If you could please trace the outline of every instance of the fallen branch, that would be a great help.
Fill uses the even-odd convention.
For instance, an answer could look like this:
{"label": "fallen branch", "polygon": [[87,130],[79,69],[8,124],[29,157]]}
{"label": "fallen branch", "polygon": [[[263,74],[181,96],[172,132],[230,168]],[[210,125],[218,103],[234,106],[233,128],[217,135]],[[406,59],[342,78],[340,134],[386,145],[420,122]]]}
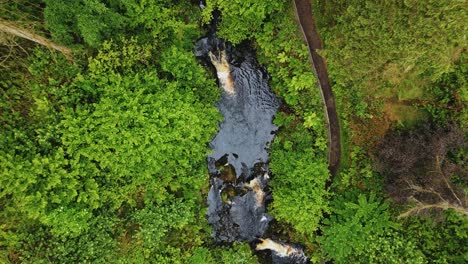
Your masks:
{"label": "fallen branch", "polygon": [[39,35],[26,29],[18,27],[13,24],[9,22],[1,21],[0,19],[0,31],[9,34],[29,40],[51,49],[54,49],[64,54],[67,59],[72,59],[72,50],[68,48],[61,45],[55,43],[46,38]]}
{"label": "fallen branch", "polygon": [[465,208],[460,207],[455,205],[453,205],[447,202],[441,202],[434,204],[427,204],[423,203],[416,199],[413,199],[416,201],[417,205],[408,210],[397,217],[399,219],[407,217],[412,215],[417,214],[424,210],[431,209],[440,209],[445,210],[452,209],[457,212],[464,215],[468,215],[468,210]]}

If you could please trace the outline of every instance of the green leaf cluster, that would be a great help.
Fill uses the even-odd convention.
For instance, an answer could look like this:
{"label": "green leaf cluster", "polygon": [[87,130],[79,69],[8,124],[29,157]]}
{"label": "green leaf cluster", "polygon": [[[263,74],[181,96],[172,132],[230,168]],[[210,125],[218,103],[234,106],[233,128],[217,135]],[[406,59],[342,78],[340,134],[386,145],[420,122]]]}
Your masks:
{"label": "green leaf cluster", "polygon": [[54,39],[65,44],[72,44],[81,40],[85,43],[91,46],[96,47],[117,32],[121,32],[128,21],[127,18],[115,10],[118,6],[114,0],[112,6],[97,0],[88,0],[84,1],[80,0],[63,1],[45,0],[46,7],[44,13],[47,28],[50,30]]}
{"label": "green leaf cluster", "polygon": [[[328,192],[325,187],[329,174],[326,162],[312,145],[313,137],[302,124],[295,124],[286,121],[284,130],[288,130],[277,136],[272,145],[271,160],[271,165],[272,177],[271,184],[273,196],[272,213],[276,219],[289,223],[300,233],[309,234],[317,230],[318,224],[322,217],[323,211],[328,209]],[[284,118],[281,112],[276,119]]]}
{"label": "green leaf cluster", "polygon": [[461,123],[462,127],[466,125],[468,114],[466,108],[464,107],[468,101],[468,81],[466,77],[468,74],[467,58],[466,53],[463,53],[459,62],[452,71],[444,74],[441,77],[435,84],[426,87],[426,92],[434,97],[434,102],[424,105],[423,108],[429,112],[433,120],[441,124],[449,120],[455,120]]}
{"label": "green leaf cluster", "polygon": [[227,39],[233,43],[238,44],[242,41],[248,39],[253,36],[253,34],[261,29],[266,17],[273,12],[281,9],[284,4],[282,1],[261,1],[249,0],[245,1],[239,0],[230,1],[222,0],[208,0],[206,3],[206,7],[203,12],[203,19],[206,24],[212,19],[212,12],[216,9],[222,12],[222,20],[219,26],[219,35],[223,38]]}
{"label": "green leaf cluster", "polygon": [[106,41],[120,37],[138,35],[156,42],[159,45],[177,42],[181,46],[187,47],[191,45],[191,39],[199,35],[199,30],[196,22],[200,16],[200,12],[195,12],[196,7],[187,1],[163,1],[123,0],[106,1],[92,0],[44,0],[45,4],[44,15],[47,28],[51,33],[54,39],[65,44],[85,44],[94,48],[98,47]]}
{"label": "green leaf cluster", "polygon": [[248,244],[234,243],[232,247],[223,247],[216,249],[210,249],[202,247],[195,249],[193,255],[188,263],[195,264],[203,263],[210,264],[215,264],[219,263],[228,264],[257,264],[259,263],[256,257],[252,255],[251,249]]}
{"label": "green leaf cluster", "polygon": [[[213,106],[219,95],[216,84],[194,58],[191,45],[195,33],[174,38],[168,32],[163,42],[152,43],[143,37],[122,38],[102,42],[101,47],[91,59],[78,56],[75,64],[37,48],[30,60],[29,71],[21,82],[1,82],[9,96],[2,99],[1,133],[0,162],[0,204],[3,209],[0,215],[0,244],[2,259],[28,263],[130,262],[185,263],[191,255],[191,250],[203,243],[204,232],[202,187],[207,185],[206,156],[208,151],[207,144],[215,132],[221,116]],[[175,21],[184,18],[172,17]]]}
{"label": "green leaf cluster", "polygon": [[[395,75],[387,76],[393,64],[398,68],[398,72],[406,77],[406,81],[413,82],[421,75],[435,80],[452,67],[453,63],[452,56],[453,52],[464,45],[463,35],[457,34],[464,28],[462,1],[426,1],[422,4],[418,1],[390,2],[377,0],[364,2],[360,1],[347,1],[345,9],[335,20],[335,24],[331,27],[322,27],[327,47],[323,53],[332,66],[330,70],[334,79],[350,84],[356,81],[361,83],[372,78],[379,78],[375,74],[384,74],[378,84],[382,85],[383,80],[392,82],[392,77],[396,78],[394,84],[403,81]],[[418,72],[413,76],[403,74],[411,71]]]}
{"label": "green leaf cluster", "polygon": [[378,0],[368,1],[353,1],[334,0],[330,1],[314,1],[315,14],[318,18],[318,25],[325,47],[320,52],[326,59],[330,76],[334,83],[334,91],[343,103],[341,112],[344,117],[355,115],[362,118],[371,117],[372,108],[379,107],[376,102],[385,98],[412,99],[416,98],[431,99],[431,94],[424,90],[444,75],[452,71],[467,45],[463,35],[458,33],[465,31],[466,17],[462,1],[438,0],[419,1],[413,0],[395,2]]}
{"label": "green leaf cluster", "polygon": [[356,252],[345,262],[348,263],[392,263],[396,264],[401,263],[427,263],[427,259],[419,249],[416,244],[411,238],[409,239],[404,235],[404,231],[400,230],[391,229],[382,234],[377,236],[375,235],[371,235],[367,238],[368,244],[362,251]]}
{"label": "green leaf cluster", "polygon": [[349,191],[335,197],[331,202],[331,215],[329,219],[324,220],[323,232],[323,236],[319,238],[323,250],[325,255],[339,263],[345,263],[354,256],[362,255],[365,250],[370,246],[370,242],[369,237],[377,237],[382,235],[395,225],[390,219],[390,215],[387,210],[388,204],[382,202],[377,198],[375,192],[368,195],[354,191]]}
{"label": "green leaf cluster", "polygon": [[406,236],[414,240],[414,242],[417,246],[432,263],[463,263],[468,261],[467,245],[468,243],[468,221],[467,217],[455,212],[451,210],[449,210],[444,213],[444,217],[441,219],[434,219],[427,217],[413,217],[403,223],[405,230]]}

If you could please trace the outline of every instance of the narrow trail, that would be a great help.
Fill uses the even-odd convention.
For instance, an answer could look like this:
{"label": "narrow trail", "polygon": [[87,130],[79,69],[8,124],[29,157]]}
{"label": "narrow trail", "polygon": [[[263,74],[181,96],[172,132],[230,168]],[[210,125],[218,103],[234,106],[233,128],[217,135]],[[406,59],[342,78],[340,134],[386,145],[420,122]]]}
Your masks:
{"label": "narrow trail", "polygon": [[336,107],[328,75],[326,64],[324,60],[316,51],[318,49],[322,49],[322,44],[315,23],[311,8],[310,0],[294,0],[293,3],[297,19],[307,45],[309,49],[310,61],[318,79],[319,84],[324,105],[326,119],[328,127],[328,165],[332,178],[329,182],[330,185],[333,179],[337,172],[340,164],[341,156],[340,130]]}

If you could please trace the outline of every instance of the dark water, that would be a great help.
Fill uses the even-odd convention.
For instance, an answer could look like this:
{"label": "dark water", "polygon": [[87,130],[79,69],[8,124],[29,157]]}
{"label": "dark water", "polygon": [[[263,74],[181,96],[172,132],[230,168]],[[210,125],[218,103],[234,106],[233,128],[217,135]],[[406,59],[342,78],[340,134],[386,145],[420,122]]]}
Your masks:
{"label": "dark water", "polygon": [[255,61],[253,53],[244,50],[240,53],[216,38],[204,38],[197,43],[196,50],[196,55],[204,58],[209,50],[225,49],[227,54],[235,89],[235,94],[223,94],[221,100],[215,104],[225,119],[220,125],[219,132],[209,145],[213,151],[208,158],[208,165],[211,177],[211,188],[208,198],[208,220],[214,230],[214,239],[218,242],[251,241],[264,235],[272,218],[266,212],[265,202],[269,199],[267,184],[269,178],[267,165],[268,159],[268,147],[274,136],[274,132],[278,128],[271,122],[279,106],[279,101],[268,86],[268,77]]}
{"label": "dark water", "polygon": [[224,122],[220,124],[220,128],[218,134],[210,144],[214,152],[209,157],[210,160],[219,160],[224,157],[227,163],[233,166],[236,172],[237,177],[243,176],[245,178],[251,174],[255,164],[267,163],[268,159],[268,145],[274,137],[273,132],[278,128],[272,122],[273,117],[276,112],[279,105],[278,100],[273,93],[269,89],[266,77],[262,71],[255,68],[254,64],[248,60],[244,60],[238,67],[231,64],[231,73],[234,80],[236,94],[230,95],[224,93],[222,99],[216,105],[224,118]]}

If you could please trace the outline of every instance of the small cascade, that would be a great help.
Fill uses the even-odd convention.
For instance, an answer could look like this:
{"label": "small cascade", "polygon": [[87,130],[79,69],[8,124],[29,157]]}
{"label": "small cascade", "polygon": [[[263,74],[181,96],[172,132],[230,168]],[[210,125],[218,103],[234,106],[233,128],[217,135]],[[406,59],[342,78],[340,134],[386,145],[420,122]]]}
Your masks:
{"label": "small cascade", "polygon": [[227,61],[227,56],[225,50],[218,50],[220,49],[213,51],[209,51],[208,54],[212,64],[216,67],[217,76],[221,86],[227,94],[234,94],[235,92],[234,87],[234,83],[231,74],[231,68],[228,62]]}
{"label": "small cascade", "polygon": [[289,244],[279,243],[274,241],[270,239],[260,239],[261,242],[256,245],[256,250],[260,251],[263,250],[271,250],[273,254],[272,255],[272,262],[279,264],[287,264],[291,263],[300,264],[304,264],[308,263],[307,257],[305,255],[302,249],[293,245]]}

